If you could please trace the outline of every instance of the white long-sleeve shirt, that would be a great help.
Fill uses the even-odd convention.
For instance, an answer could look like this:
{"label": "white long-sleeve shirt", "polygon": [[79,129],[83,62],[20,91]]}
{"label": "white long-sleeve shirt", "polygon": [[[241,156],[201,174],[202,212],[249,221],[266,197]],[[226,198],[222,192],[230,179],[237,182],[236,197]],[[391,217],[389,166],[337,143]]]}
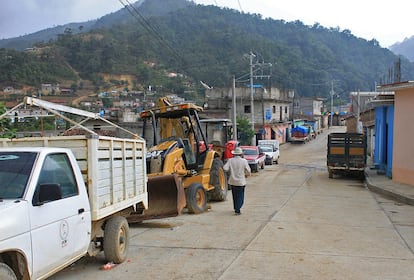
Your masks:
{"label": "white long-sleeve shirt", "polygon": [[245,174],[251,175],[251,170],[249,165],[248,164],[247,160],[239,156],[233,156],[235,157],[229,159],[226,163],[223,168],[224,170],[225,171],[230,173],[230,178],[229,176],[228,184],[235,186],[245,186],[246,184]]}

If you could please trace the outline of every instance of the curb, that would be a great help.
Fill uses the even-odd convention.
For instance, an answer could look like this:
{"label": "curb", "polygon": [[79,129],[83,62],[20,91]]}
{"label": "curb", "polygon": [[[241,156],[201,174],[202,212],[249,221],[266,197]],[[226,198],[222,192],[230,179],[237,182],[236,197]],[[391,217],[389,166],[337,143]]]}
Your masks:
{"label": "curb", "polygon": [[396,201],[399,202],[410,205],[414,205],[414,199],[405,195],[386,188],[375,185],[370,179],[367,173],[365,171],[365,180],[367,187],[369,190],[387,197]]}

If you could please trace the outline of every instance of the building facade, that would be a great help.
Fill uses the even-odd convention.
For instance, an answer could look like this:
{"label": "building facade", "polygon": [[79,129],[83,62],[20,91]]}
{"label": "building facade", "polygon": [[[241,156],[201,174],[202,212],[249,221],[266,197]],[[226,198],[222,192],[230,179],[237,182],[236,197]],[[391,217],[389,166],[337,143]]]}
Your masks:
{"label": "building facade", "polygon": [[[245,118],[250,121],[253,119],[254,128],[256,133],[256,140],[265,139],[277,139],[281,142],[287,142],[286,131],[290,123],[290,103],[292,102],[291,91],[285,91],[275,88],[266,89],[262,87],[254,87],[252,92],[250,87],[234,88],[235,96],[235,108],[233,108],[233,88],[206,89],[206,93],[205,114],[210,117],[219,118],[225,118],[232,119],[235,112],[236,118]],[[253,100],[253,108],[252,105],[252,98]]]}
{"label": "building facade", "polygon": [[414,151],[412,141],[414,136],[413,125],[413,118],[412,107],[414,103],[414,82],[408,81],[393,84],[380,86],[380,89],[388,91],[394,91],[394,95],[393,104],[385,104],[376,108],[376,148],[379,154],[376,158],[378,164],[387,163],[386,167],[387,176],[392,177],[393,181],[414,186]]}

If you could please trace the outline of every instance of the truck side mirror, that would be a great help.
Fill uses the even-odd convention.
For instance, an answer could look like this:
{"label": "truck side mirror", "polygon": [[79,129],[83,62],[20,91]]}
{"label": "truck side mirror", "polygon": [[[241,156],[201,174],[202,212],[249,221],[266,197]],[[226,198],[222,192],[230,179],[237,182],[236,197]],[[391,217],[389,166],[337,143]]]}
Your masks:
{"label": "truck side mirror", "polygon": [[33,205],[36,206],[40,206],[44,204],[45,203],[61,199],[62,198],[62,194],[60,186],[60,184],[54,183],[49,183],[45,184],[41,184],[39,185],[37,190],[36,191],[35,196],[33,199]]}

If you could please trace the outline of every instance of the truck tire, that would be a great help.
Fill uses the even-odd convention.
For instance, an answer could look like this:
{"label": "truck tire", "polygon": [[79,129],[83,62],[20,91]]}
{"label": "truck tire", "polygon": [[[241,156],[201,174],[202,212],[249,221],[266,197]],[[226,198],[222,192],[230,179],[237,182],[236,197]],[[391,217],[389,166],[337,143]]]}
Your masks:
{"label": "truck tire", "polygon": [[365,181],[365,172],[363,171],[359,171],[358,176],[359,179],[363,181],[364,179]]}
{"label": "truck tire", "polygon": [[261,164],[260,168],[263,169],[265,168],[265,165],[264,160]]}
{"label": "truck tire", "polygon": [[227,183],[227,178],[225,173],[223,169],[223,164],[220,158],[215,158],[213,161],[210,172],[210,180],[209,184],[214,186],[215,188],[212,190],[208,192],[209,199],[215,201],[224,201],[226,200],[228,188]]}
{"label": "truck tire", "polygon": [[279,164],[279,157],[278,157],[275,162],[277,164]]}
{"label": "truck tire", "polygon": [[330,169],[328,169],[329,178],[332,179],[333,177],[333,171]]}
{"label": "truck tire", "polygon": [[106,261],[111,262],[117,264],[121,263],[125,261],[127,257],[128,248],[129,244],[129,226],[127,221],[125,217],[120,216],[116,216],[109,219],[106,223],[104,231],[104,236],[103,245],[104,253]]}
{"label": "truck tire", "polygon": [[207,198],[205,190],[203,186],[199,183],[192,183],[186,190],[186,202],[189,213],[198,214],[206,211],[207,205]]}
{"label": "truck tire", "polygon": [[4,263],[0,263],[0,279],[3,280],[17,280],[17,278],[14,272],[9,266]]}

